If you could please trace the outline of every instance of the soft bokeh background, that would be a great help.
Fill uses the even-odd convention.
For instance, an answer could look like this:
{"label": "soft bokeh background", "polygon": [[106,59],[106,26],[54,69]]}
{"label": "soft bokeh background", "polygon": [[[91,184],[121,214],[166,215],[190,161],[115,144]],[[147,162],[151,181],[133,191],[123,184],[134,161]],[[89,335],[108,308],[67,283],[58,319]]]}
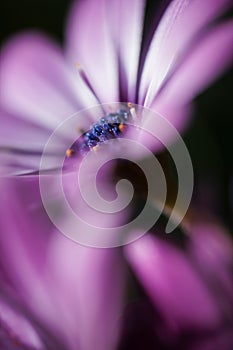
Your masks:
{"label": "soft bokeh background", "polygon": [[[233,68],[219,80],[201,95],[196,100],[196,108],[195,117],[189,129],[184,136],[193,161],[196,185],[198,192],[195,196],[202,204],[204,209],[210,209],[218,214],[233,233],[233,97],[232,93],[233,89]],[[64,29],[66,14],[72,1],[70,0],[7,0],[3,0],[0,5],[1,21],[1,25],[0,40],[2,45],[7,38],[20,31],[32,28],[41,30],[47,33],[62,43],[64,36]],[[148,14],[152,12],[160,1],[151,1],[149,7]],[[231,16],[230,12],[227,16]]]}

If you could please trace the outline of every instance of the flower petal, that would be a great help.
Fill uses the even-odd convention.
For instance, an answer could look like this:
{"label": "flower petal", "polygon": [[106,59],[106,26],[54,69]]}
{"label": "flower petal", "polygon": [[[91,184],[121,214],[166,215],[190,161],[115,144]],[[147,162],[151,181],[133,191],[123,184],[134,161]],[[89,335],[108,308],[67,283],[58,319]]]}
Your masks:
{"label": "flower petal", "polygon": [[[50,277],[53,283],[53,288],[52,293],[61,309],[58,311],[64,315],[66,327],[69,331],[69,340],[76,339],[78,333],[78,342],[81,349],[92,350],[97,343],[100,349],[115,349],[116,343],[118,339],[118,320],[123,308],[123,301],[125,280],[124,266],[119,249],[100,249],[85,247],[71,241],[60,235],[56,235],[51,243],[50,255],[50,259],[49,263],[51,268]],[[78,345],[73,344],[75,350]]]}
{"label": "flower petal", "polygon": [[[10,306],[14,309],[16,303],[18,309],[29,318],[41,338],[51,349],[58,348],[50,346],[58,340],[60,335],[52,336],[53,328],[49,322],[54,306],[49,292],[50,286],[50,281],[46,279],[48,245],[51,235],[50,229],[51,225],[40,204],[39,197],[38,179],[29,178],[21,178],[1,179],[0,184],[1,188],[0,217],[0,244],[1,254],[0,269],[6,277],[7,281],[1,279],[1,286],[0,290],[4,294],[8,292],[6,299]],[[42,319],[38,317],[38,310],[42,311],[46,310],[48,322],[44,323],[41,328]],[[61,342],[61,349],[63,349]]]}
{"label": "flower petal", "polygon": [[28,321],[22,316],[18,314],[14,311],[6,304],[0,300],[0,346],[5,349],[11,349],[13,350],[23,346],[23,349],[27,350],[38,349],[42,348],[43,346],[40,339],[39,339],[38,335]]}
{"label": "flower petal", "polygon": [[221,25],[214,29],[201,40],[192,51],[170,79],[164,86],[152,105],[158,111],[162,114],[166,112],[167,107],[171,108],[184,105],[188,103],[199,93],[205,88],[220,74],[225,70],[227,66],[231,64],[233,56],[233,49],[232,45],[233,37],[233,21],[228,21],[230,22]]}
{"label": "flower petal", "polygon": [[2,150],[2,148],[23,149],[27,149],[33,151],[42,150],[43,146],[48,139],[49,135],[48,130],[44,128],[24,120],[25,119],[18,118],[4,111],[0,111],[1,124],[0,133],[0,146]]}
{"label": "flower petal", "polygon": [[[23,276],[28,281],[30,281],[30,275],[33,279],[36,273],[38,274],[37,279],[43,270],[48,243],[50,237],[49,230],[52,226],[47,217],[40,200],[39,179],[34,177],[17,177],[13,178],[5,178],[0,180],[1,192],[1,203],[0,201],[1,217],[0,223],[1,233],[0,237],[1,243],[1,256],[6,257],[2,260],[8,267],[8,277],[12,275],[12,279],[15,283]],[[39,220],[41,226],[35,225],[35,219]],[[16,268],[20,265],[20,269]],[[47,233],[45,230],[47,227]]]}
{"label": "flower petal", "polygon": [[8,113],[0,111],[1,128],[0,129],[0,149],[1,169],[1,173],[8,173],[12,171],[32,171],[39,168],[41,155],[43,150],[43,146],[47,141],[49,137],[48,130],[33,124],[20,118],[17,118]]}
{"label": "flower petal", "polygon": [[[233,283],[232,278],[233,256],[233,245],[231,240],[227,233],[224,232],[224,228],[214,223],[208,223],[202,222],[195,225],[195,229],[190,235],[191,243],[189,247],[189,256],[194,260],[197,267],[205,279],[209,278],[211,285],[211,291],[217,298],[229,320],[233,323],[233,319],[231,311],[229,308],[229,299],[233,306]],[[220,298],[217,297],[222,294],[226,297]]]}
{"label": "flower petal", "polygon": [[[140,86],[139,99],[139,103],[143,104],[150,107],[153,100],[160,87],[170,74],[179,62],[185,52],[197,35],[209,23],[214,20],[215,17],[220,16],[230,3],[230,0],[208,0],[204,1],[200,0],[191,1],[181,0],[174,0],[167,9],[156,31],[149,50],[142,75]],[[150,78],[153,71],[153,79]]]}
{"label": "flower petal", "polygon": [[134,271],[149,295],[154,304],[168,324],[172,331],[176,332],[183,328],[196,327],[215,327],[219,321],[219,311],[207,288],[187,257],[187,256],[166,242],[162,242],[154,237],[147,235],[126,247],[126,256]]}
{"label": "flower petal", "polygon": [[27,120],[37,125],[45,127],[52,130],[63,120],[84,107],[88,104],[96,104],[97,102],[93,95],[80,77],[75,78],[70,67],[65,62],[60,48],[51,41],[39,34],[33,33],[19,35],[6,44],[1,53],[0,70],[1,105],[7,112]]}
{"label": "flower petal", "polygon": [[[178,141],[179,133],[185,129],[189,122],[193,114],[193,105],[177,106],[173,106],[172,103],[164,106],[160,110],[158,105],[154,106],[154,111],[151,109],[147,111],[153,111],[144,114],[146,115],[141,119],[140,124],[140,129],[136,136],[136,140],[144,145],[154,152],[158,152],[162,149],[167,148],[169,151],[169,147],[174,142]],[[164,122],[160,122],[160,120],[164,120]]]}
{"label": "flower petal", "polygon": [[232,44],[233,38],[233,21],[230,21],[213,30],[207,35],[203,39],[193,50],[183,63],[167,83],[153,103],[153,106],[161,113],[166,113],[166,109],[186,104],[212,82],[218,75],[222,73],[227,66],[231,64],[233,56],[233,48]]}
{"label": "flower petal", "polygon": [[68,18],[67,39],[67,53],[72,65],[78,62],[87,75],[92,87],[102,103],[105,102],[114,102],[119,100],[119,94],[116,50],[115,44],[112,39],[108,23],[106,8],[106,0],[86,0],[84,1],[76,1],[72,7],[70,13],[70,17]]}
{"label": "flower petal", "polygon": [[140,83],[139,96],[139,103],[144,104],[148,106],[145,102],[146,94],[149,87],[151,83],[151,73],[155,74],[155,77],[153,77],[153,82],[159,81],[159,74],[162,75],[165,73],[161,70],[160,66],[166,59],[165,55],[161,56],[161,52],[163,48],[166,44],[175,24],[179,19],[184,10],[187,6],[190,1],[178,0],[174,0],[168,7],[160,21],[150,45],[148,53],[145,62],[142,74]]}
{"label": "flower petal", "polygon": [[112,37],[118,57],[121,98],[122,101],[128,101],[135,102],[136,94],[137,74],[138,70],[139,58],[142,36],[145,5],[145,0],[136,0],[130,1],[114,0],[112,1],[106,1],[108,24],[113,36]]}
{"label": "flower petal", "polygon": [[[98,343],[101,349],[115,349],[115,345],[118,339],[118,318],[123,306],[124,286],[124,267],[119,249],[98,249],[83,247],[72,241],[55,231],[50,223],[43,216],[43,209],[37,210],[36,203],[32,197],[40,204],[40,198],[36,191],[30,191],[30,186],[20,178],[17,184],[12,180],[1,182],[1,191],[4,204],[1,200],[0,243],[2,261],[0,266],[6,274],[17,296],[30,312],[35,320],[51,333],[52,340],[52,334],[66,344],[69,349],[79,349],[92,350]],[[20,205],[14,191],[18,184],[22,193],[26,193],[28,198],[22,197]],[[35,185],[35,179],[31,178],[31,186]]]}

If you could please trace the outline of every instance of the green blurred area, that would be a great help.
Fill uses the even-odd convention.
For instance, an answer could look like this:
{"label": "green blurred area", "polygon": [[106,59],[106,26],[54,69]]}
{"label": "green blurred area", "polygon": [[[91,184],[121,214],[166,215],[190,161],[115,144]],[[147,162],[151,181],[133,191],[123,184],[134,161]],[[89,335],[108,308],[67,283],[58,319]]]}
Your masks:
{"label": "green blurred area", "polygon": [[[209,185],[209,191],[213,193],[213,197],[217,197],[216,209],[226,223],[230,226],[233,233],[233,211],[229,203],[233,204],[233,199],[230,195],[230,182],[233,186],[233,96],[233,70],[227,72],[214,84],[196,99],[195,107],[195,116],[189,130],[184,134],[185,141],[189,149],[193,162],[197,187],[205,197],[205,190],[202,183]],[[72,1],[70,0],[28,0],[15,1],[2,1],[0,6],[1,20],[0,42],[2,43],[10,36],[20,31],[26,30],[30,28],[42,30],[62,42],[64,38],[64,31],[66,14]]]}

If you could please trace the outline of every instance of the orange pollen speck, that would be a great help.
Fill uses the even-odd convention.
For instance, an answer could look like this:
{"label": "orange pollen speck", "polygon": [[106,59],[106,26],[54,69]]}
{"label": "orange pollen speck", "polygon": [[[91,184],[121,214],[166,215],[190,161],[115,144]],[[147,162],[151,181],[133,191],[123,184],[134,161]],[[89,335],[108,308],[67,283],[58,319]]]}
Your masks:
{"label": "orange pollen speck", "polygon": [[122,132],[125,128],[125,125],[124,124],[120,124],[119,126],[119,130]]}
{"label": "orange pollen speck", "polygon": [[66,155],[67,157],[71,157],[73,153],[73,150],[71,149],[67,149],[66,151]]}

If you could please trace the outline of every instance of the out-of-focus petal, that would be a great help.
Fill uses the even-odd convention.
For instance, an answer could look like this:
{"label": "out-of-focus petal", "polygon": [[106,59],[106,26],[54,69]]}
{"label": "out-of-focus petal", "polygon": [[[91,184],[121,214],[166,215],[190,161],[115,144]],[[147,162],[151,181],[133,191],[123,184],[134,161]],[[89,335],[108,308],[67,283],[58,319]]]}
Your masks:
{"label": "out-of-focus petal", "polygon": [[0,156],[1,168],[0,173],[7,173],[23,171],[25,172],[39,169],[40,159],[43,149],[43,147],[49,138],[49,134],[48,130],[40,126],[36,126],[32,123],[21,118],[17,118],[10,114],[0,110],[0,119],[1,123],[0,134]]}
{"label": "out-of-focus petal", "polygon": [[[189,1],[183,0],[174,0],[167,9],[156,31],[149,50],[142,75],[140,86],[139,99],[139,103],[143,103],[150,108],[152,102],[164,80],[168,77],[184,54],[192,43],[195,38],[201,31],[205,27],[225,10],[231,2],[228,0],[208,0],[204,1],[200,0]],[[151,72],[155,75],[151,79]]]}
{"label": "out-of-focus petal", "polygon": [[38,150],[42,150],[43,145],[47,142],[49,135],[48,130],[23,119],[14,116],[4,111],[0,111],[0,119],[1,123],[0,134],[0,149],[4,148],[21,149],[34,151]]}
{"label": "out-of-focus petal", "polygon": [[23,345],[23,349],[27,350],[34,349],[42,349],[43,347],[42,343],[37,334],[29,322],[25,318],[20,315],[16,313],[16,310],[13,311],[9,306],[2,301],[0,301],[0,346],[5,346],[1,349],[17,349]]}
{"label": "out-of-focus petal", "polygon": [[0,206],[1,215],[0,226],[1,267],[5,274],[14,292],[23,305],[26,305],[28,310],[35,314],[37,310],[46,310],[48,316],[55,306],[51,303],[52,297],[49,292],[50,286],[50,282],[46,275],[48,266],[47,263],[48,245],[51,238],[51,224],[46,216],[41,203],[38,184],[38,179],[24,178],[2,179],[0,183],[2,196]]}
{"label": "out-of-focus petal", "polygon": [[137,77],[139,58],[142,36],[145,5],[145,0],[135,0],[131,1],[117,0],[106,1],[107,16],[109,28],[112,33],[112,39],[114,43],[118,58],[118,64],[120,84],[121,98],[122,101],[130,101],[134,102],[135,100]]}
{"label": "out-of-focus petal", "polygon": [[[232,279],[233,257],[233,243],[226,233],[225,235],[224,229],[215,223],[208,223],[202,222],[195,225],[195,229],[192,228],[189,236],[191,241],[188,250],[188,254],[195,263],[200,272],[206,280],[208,279],[211,286],[211,293],[215,295],[229,319],[233,322],[233,318],[232,314],[233,308],[233,283]],[[229,299],[231,301],[232,311],[229,307]],[[222,294],[222,299],[217,297]]]}
{"label": "out-of-focus petal", "polygon": [[[48,244],[51,237],[51,224],[45,214],[39,199],[38,179],[33,178],[20,178],[6,179],[1,179],[0,186],[1,186],[0,219],[0,269],[6,277],[7,281],[1,279],[0,289],[4,296],[7,292],[6,299],[10,307],[15,308],[14,299],[17,299],[17,303],[23,313],[30,314],[30,320],[36,320],[35,325],[39,326],[42,321],[38,316],[37,311],[47,310],[47,315],[51,315],[54,307],[52,300],[53,300],[49,292],[50,286],[50,280],[46,277],[47,265]],[[54,330],[48,318],[48,322],[43,330],[40,326],[37,329],[39,335],[46,338],[46,345],[52,343],[52,334],[48,338],[47,334]],[[6,281],[9,287],[6,287]],[[61,342],[61,350],[63,348]]]}
{"label": "out-of-focus petal", "polygon": [[[38,269],[38,275],[42,272],[48,243],[50,236],[49,230],[52,226],[47,217],[40,200],[39,179],[35,177],[26,177],[22,178],[17,177],[13,178],[2,178],[0,182],[1,190],[1,200],[0,204],[1,214],[0,226],[1,232],[1,247],[5,247],[1,252],[1,256],[4,257],[6,262],[8,261],[9,273],[10,276],[11,266],[13,269],[20,264],[21,268],[16,271],[18,275],[24,272],[24,268],[29,270]],[[40,222],[40,227],[35,224],[36,219]],[[30,278],[30,273],[28,273],[28,281]],[[13,280],[17,280],[16,275]],[[48,186],[50,185],[48,181]]]}
{"label": "out-of-focus petal", "polygon": [[67,37],[67,53],[71,63],[73,65],[78,62],[86,73],[89,80],[93,88],[101,102],[114,102],[119,100],[118,64],[115,43],[113,42],[108,22],[106,3],[106,0],[87,0],[83,1],[76,1],[71,8],[68,20]]}
{"label": "out-of-focus petal", "polygon": [[[169,147],[173,142],[177,141],[177,132],[181,132],[185,129],[189,122],[193,114],[193,105],[185,105],[173,106],[168,104],[162,109],[157,108],[157,104],[154,110],[159,114],[160,118],[164,120],[164,123],[157,123],[154,112],[150,113],[145,113],[145,117],[141,119],[140,124],[141,129],[135,134],[136,140],[153,151],[154,152],[158,152],[162,149]],[[163,142],[159,141],[163,139]]]}
{"label": "out-of-focus petal", "polygon": [[[112,161],[113,151],[103,149],[99,153],[97,158],[95,153],[89,153],[78,168],[76,163],[73,169],[69,172],[64,171],[62,178],[61,204],[63,202],[63,217],[55,219],[58,225],[65,234],[72,239],[86,246],[106,248],[122,245],[126,237],[121,229],[129,215],[130,210],[127,204],[127,192],[123,190],[118,192],[117,198],[114,202],[116,190],[115,184],[111,182],[115,165]],[[66,202],[63,201],[63,193],[65,194]],[[48,193],[45,190],[45,201]]]}
{"label": "out-of-focus petal", "polygon": [[12,39],[3,49],[0,58],[0,72],[1,106],[8,112],[31,122],[36,125],[40,125],[52,130],[62,121],[74,113],[89,105],[96,104],[97,100],[93,96],[89,89],[80,77],[74,75],[71,68],[65,63],[62,52],[57,45],[40,34],[34,33],[22,34]]}
{"label": "out-of-focus petal", "polygon": [[201,327],[214,328],[218,325],[219,319],[219,311],[214,299],[209,292],[207,287],[187,257],[176,248],[172,247],[166,242],[162,242],[148,234],[141,239],[126,247],[126,256],[136,275],[148,293],[155,306],[174,333],[178,332],[182,329],[190,329],[190,327],[200,328]]}
{"label": "out-of-focus petal", "polygon": [[184,61],[182,65],[178,68],[174,74],[166,84],[152,104],[153,109],[154,108],[162,114],[167,112],[166,111],[167,106],[174,107],[188,103],[199,93],[211,83],[219,74],[223,72],[232,61],[233,55],[233,49],[232,45],[233,39],[233,21],[228,22],[223,24],[214,29],[199,41]]}
{"label": "out-of-focus petal", "polygon": [[[41,204],[34,178],[25,180],[31,182],[32,188],[23,182],[24,178],[1,181],[1,192],[2,193],[0,231],[1,267],[7,276],[18,297],[31,313],[34,319],[53,335],[68,345],[69,349],[79,349],[91,350],[99,343],[101,349],[115,349],[115,345],[118,340],[118,318],[122,307],[124,292],[124,266],[118,249],[96,249],[83,247],[65,237],[61,234],[53,230],[52,226],[48,219],[43,217],[43,209],[36,206]],[[21,200],[20,204],[14,190],[18,189]],[[13,181],[18,181],[17,185]]]}
{"label": "out-of-focus petal", "polygon": [[52,291],[53,296],[57,301],[66,320],[66,328],[68,328],[70,333],[70,340],[77,338],[78,333],[78,342],[80,349],[91,350],[98,344],[98,349],[115,349],[118,338],[118,321],[123,309],[124,284],[125,284],[124,262],[118,249],[100,249],[85,247],[79,245],[60,235],[54,236],[54,240],[51,244],[49,264],[51,268],[51,278],[54,288]]}

